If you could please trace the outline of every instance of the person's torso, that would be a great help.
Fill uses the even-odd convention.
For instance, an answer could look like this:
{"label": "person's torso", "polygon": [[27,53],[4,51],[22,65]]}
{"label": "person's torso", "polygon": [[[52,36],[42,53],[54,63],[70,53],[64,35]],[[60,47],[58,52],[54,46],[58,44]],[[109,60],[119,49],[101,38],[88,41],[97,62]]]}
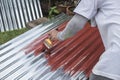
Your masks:
{"label": "person's torso", "polygon": [[120,59],[120,0],[99,0],[98,9],[98,11],[95,17],[96,22],[99,29],[99,31],[101,35],[105,48],[106,51],[104,52],[100,58],[99,62],[98,63],[95,67],[93,71],[96,70],[101,71],[99,72],[103,72],[106,73],[102,75],[106,75],[105,74],[107,75],[105,76],[112,75],[108,77],[112,77],[117,78],[114,80],[120,80],[120,61],[119,63]]}
{"label": "person's torso", "polygon": [[112,36],[109,35],[109,30],[111,30],[113,26],[114,28],[113,29],[117,28],[119,27],[120,29],[120,0],[99,0],[98,7],[98,13],[97,13],[95,18],[99,29],[101,34],[102,40],[103,38],[103,42],[104,44],[106,49],[109,48],[109,42]]}

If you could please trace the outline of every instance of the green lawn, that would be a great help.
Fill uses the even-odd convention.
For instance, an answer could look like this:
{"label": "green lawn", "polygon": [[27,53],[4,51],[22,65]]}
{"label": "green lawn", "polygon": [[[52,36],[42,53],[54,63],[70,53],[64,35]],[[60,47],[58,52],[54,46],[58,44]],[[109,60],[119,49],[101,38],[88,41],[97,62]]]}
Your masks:
{"label": "green lawn", "polygon": [[13,38],[14,38],[19,35],[27,31],[28,29],[29,28],[25,28],[17,30],[16,30],[4,32],[0,32],[0,45],[12,39]]}

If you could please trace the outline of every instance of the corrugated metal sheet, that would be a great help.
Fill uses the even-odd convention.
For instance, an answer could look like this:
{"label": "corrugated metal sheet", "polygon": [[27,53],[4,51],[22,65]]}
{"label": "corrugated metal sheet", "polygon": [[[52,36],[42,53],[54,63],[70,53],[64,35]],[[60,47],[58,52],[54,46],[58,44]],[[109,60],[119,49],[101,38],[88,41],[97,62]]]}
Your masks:
{"label": "corrugated metal sheet", "polygon": [[40,0],[0,0],[0,32],[8,31],[11,30],[24,28],[26,23],[27,22],[37,19],[41,17],[43,17],[41,9]]}
{"label": "corrugated metal sheet", "polygon": [[104,50],[104,49],[99,33],[98,29],[96,27],[92,28],[88,23],[84,29],[77,33],[77,35],[69,39],[62,42],[56,41],[55,40],[54,45],[49,54],[44,51],[45,52],[41,52],[41,44],[44,39],[47,38],[47,34],[43,34],[53,28],[59,27],[58,30],[62,30],[65,26],[69,18],[65,15],[59,15],[61,16],[53,20],[53,22],[50,21],[50,22],[43,25],[40,25],[27,32],[16,38],[12,40],[1,46],[0,57],[0,79],[3,80],[86,80],[91,72],[91,70],[98,60],[100,55],[101,55]]}

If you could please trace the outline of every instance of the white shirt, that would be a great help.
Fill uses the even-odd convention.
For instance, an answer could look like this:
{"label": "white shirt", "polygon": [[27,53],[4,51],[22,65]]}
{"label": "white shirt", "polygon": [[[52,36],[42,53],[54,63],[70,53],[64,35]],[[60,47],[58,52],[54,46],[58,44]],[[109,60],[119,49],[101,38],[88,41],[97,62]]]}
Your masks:
{"label": "white shirt", "polygon": [[94,74],[103,76],[116,80],[120,80],[120,0],[81,0],[81,1],[75,9],[74,12],[79,14],[89,19],[91,19],[95,18],[95,20],[97,24],[98,28],[102,38],[104,46],[105,46],[105,51],[101,56],[98,62],[93,69],[93,72]]}

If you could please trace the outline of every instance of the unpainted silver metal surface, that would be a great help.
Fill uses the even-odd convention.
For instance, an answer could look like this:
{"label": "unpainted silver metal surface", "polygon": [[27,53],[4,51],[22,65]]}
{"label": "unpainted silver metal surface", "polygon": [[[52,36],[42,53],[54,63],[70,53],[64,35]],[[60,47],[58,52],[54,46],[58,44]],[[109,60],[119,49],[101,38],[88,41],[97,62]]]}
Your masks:
{"label": "unpainted silver metal surface", "polygon": [[[0,46],[0,80],[79,80],[85,77],[84,74],[81,73],[79,73],[76,75],[72,76],[68,73],[66,73],[64,72],[62,67],[61,67],[56,70],[51,70],[51,66],[47,64],[47,59],[44,55],[46,54],[43,52],[38,55],[39,56],[34,56],[34,50],[29,53],[30,54],[25,54],[25,52],[23,48],[28,45],[33,41],[50,30],[55,28],[62,23],[70,19],[70,17],[64,14],[60,14],[60,15],[51,20],[36,27],[17,37]],[[80,74],[81,74],[83,75],[81,76]]]}
{"label": "unpainted silver metal surface", "polygon": [[27,26],[25,26],[26,22],[27,22],[43,17],[42,11],[41,9],[40,0],[0,0],[0,32],[2,32],[12,30],[24,28]]}

